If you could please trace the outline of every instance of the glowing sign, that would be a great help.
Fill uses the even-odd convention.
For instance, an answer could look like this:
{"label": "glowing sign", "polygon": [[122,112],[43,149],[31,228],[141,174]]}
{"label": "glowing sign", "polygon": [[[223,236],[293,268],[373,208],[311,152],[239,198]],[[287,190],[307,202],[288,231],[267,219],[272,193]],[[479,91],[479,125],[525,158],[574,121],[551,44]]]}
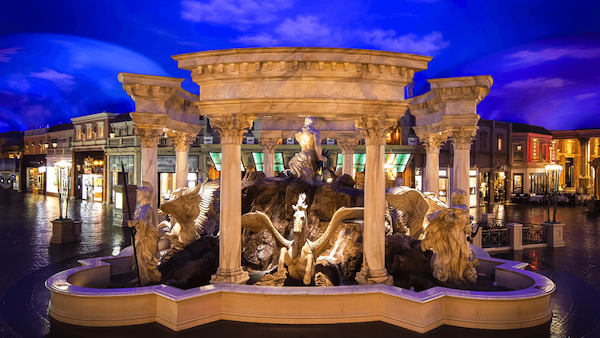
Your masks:
{"label": "glowing sign", "polygon": [[530,139],[530,146],[529,161],[538,161],[539,159],[539,139],[535,138],[531,138],[533,139]]}

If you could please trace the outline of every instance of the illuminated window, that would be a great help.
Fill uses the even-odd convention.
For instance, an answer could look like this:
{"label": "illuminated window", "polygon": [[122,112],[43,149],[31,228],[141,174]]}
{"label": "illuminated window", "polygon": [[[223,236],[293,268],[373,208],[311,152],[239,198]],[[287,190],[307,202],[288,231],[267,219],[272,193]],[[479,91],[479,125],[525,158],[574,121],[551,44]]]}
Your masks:
{"label": "illuminated window", "polygon": [[76,140],[81,140],[82,138],[82,133],[81,126],[76,126]]}
{"label": "illuminated window", "polygon": [[499,151],[503,150],[503,136],[501,133],[499,136],[498,134],[497,145],[497,150]]}
{"label": "illuminated window", "polygon": [[100,139],[104,138],[104,126],[103,122],[98,122],[98,133],[97,138],[101,138]]}
{"label": "illuminated window", "polygon": [[91,124],[87,124],[86,127],[86,139],[91,140],[92,138],[92,126]]}

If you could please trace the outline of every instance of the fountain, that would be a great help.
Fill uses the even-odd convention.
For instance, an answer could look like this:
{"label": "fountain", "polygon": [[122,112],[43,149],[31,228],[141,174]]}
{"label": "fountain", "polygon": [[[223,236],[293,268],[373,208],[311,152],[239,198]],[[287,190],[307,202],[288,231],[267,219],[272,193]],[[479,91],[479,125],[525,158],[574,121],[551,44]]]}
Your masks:
{"label": "fountain", "polygon": [[[160,208],[174,215],[178,223],[161,226],[172,244],[164,251],[168,259],[157,268],[165,278],[158,284],[141,287],[110,287],[112,277],[130,274],[134,257],[125,251],[119,256],[81,260],[82,266],[57,273],[45,283],[52,293],[49,314],[58,321],[85,326],[120,326],[156,322],[177,331],[220,320],[266,323],[301,324],[381,321],[422,333],[443,325],[485,329],[511,329],[537,326],[551,320],[550,296],[556,286],[548,278],[522,269],[527,264],[490,258],[484,251],[466,242],[471,229],[468,214],[458,200],[468,188],[469,149],[477,121],[476,106],[488,92],[493,80],[488,76],[480,76],[430,80],[432,91],[405,101],[403,87],[411,81],[415,71],[426,69],[429,58],[410,54],[331,48],[260,48],[195,53],[175,56],[181,68],[191,70],[193,80],[201,86],[200,97],[180,89],[181,79],[128,74],[118,75],[126,91],[136,98],[136,112],[131,113],[142,141],[143,180],[156,185],[156,143],[162,129],[174,135],[197,132],[192,122],[195,115],[207,115],[222,138],[222,170],[219,193],[202,186],[180,192],[180,196]],[[436,154],[448,136],[455,146],[455,181],[451,207],[410,188],[398,189],[385,193],[383,175],[384,135],[409,108],[417,120],[415,129],[427,151],[426,178],[438,171]],[[239,177],[241,136],[255,118],[261,118],[261,134],[267,153],[269,140],[296,136],[303,149],[291,162],[292,176],[245,179],[243,189]],[[319,136],[336,138],[346,145],[344,164],[351,157],[353,140],[365,139],[367,160],[364,191],[355,188],[350,176],[333,177],[324,183],[318,180]],[[496,285],[491,290],[475,283],[485,280]],[[426,180],[426,190],[436,191],[434,180]],[[190,242],[189,235],[201,238]]]}

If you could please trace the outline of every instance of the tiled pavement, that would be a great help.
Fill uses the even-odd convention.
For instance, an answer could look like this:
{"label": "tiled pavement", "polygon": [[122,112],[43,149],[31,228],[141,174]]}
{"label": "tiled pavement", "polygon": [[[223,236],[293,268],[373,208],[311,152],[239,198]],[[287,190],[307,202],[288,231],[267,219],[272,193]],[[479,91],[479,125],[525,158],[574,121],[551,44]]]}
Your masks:
{"label": "tiled pavement", "polygon": [[[49,245],[50,220],[58,217],[57,201],[55,197],[26,194],[0,189],[0,337],[178,337],[216,336],[265,337],[318,337],[322,336],[341,337],[511,337],[573,337],[600,338],[600,215],[584,214],[580,206],[559,206],[557,219],[565,224],[564,236],[567,243],[565,248],[548,248],[528,249],[516,254],[509,252],[493,254],[499,258],[520,260],[530,263],[530,269],[550,277],[557,285],[557,291],[552,295],[553,321],[528,330],[494,331],[470,330],[444,326],[423,335],[416,334],[381,322],[373,323],[333,325],[271,325],[251,324],[223,321],[176,333],[157,324],[115,328],[85,328],[63,324],[49,319],[46,311],[50,295],[43,285],[46,278],[59,271],[78,265],[77,260],[86,257],[106,256],[118,251],[130,241],[128,231],[112,225],[112,209],[106,204],[71,200],[69,216],[83,221],[82,242],[59,246]],[[493,212],[509,221],[539,223],[546,220],[544,207],[534,205],[497,206]]]}

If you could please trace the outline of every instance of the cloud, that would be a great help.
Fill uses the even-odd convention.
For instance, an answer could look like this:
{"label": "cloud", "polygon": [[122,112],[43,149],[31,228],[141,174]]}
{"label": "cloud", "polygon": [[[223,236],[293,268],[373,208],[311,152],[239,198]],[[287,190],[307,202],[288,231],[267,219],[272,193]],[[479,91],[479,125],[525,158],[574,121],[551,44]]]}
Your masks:
{"label": "cloud", "polygon": [[583,94],[577,95],[574,97],[578,100],[582,100],[596,96],[596,93],[586,93],[588,94]]}
{"label": "cloud", "polygon": [[38,73],[31,72],[28,76],[43,79],[50,81],[54,83],[64,91],[70,91],[74,87],[76,83],[73,76],[68,74],[58,72],[54,70],[44,67],[42,72],[36,72]]}
{"label": "cloud", "polygon": [[318,17],[309,15],[299,15],[294,19],[287,18],[273,30],[273,34],[264,32],[254,35],[242,35],[233,41],[247,45],[264,46],[287,45],[336,46],[340,44],[344,39],[339,29],[333,29],[326,24],[321,22]]}
{"label": "cloud", "polygon": [[503,86],[504,88],[521,89],[527,89],[534,90],[542,88],[557,88],[562,87],[571,83],[571,81],[561,78],[550,78],[538,77],[540,78],[535,78],[523,80],[519,80],[511,82]]}
{"label": "cloud", "polygon": [[507,55],[505,57],[511,59],[514,61],[512,65],[522,64],[523,65],[537,64],[550,61],[567,58],[579,60],[596,58],[600,57],[600,48],[590,48],[573,46],[568,48],[549,48],[539,51],[525,50]]}
{"label": "cloud", "polygon": [[250,25],[257,24],[263,24],[271,22],[277,18],[276,14],[281,11],[292,7],[292,0],[208,0],[207,2],[195,0],[185,0],[181,2],[182,7],[181,16],[185,20],[197,23],[203,22],[212,24],[232,26],[239,29],[247,29]]}
{"label": "cloud", "polygon": [[326,23],[320,21],[318,17],[310,15],[298,15],[294,19],[288,18],[284,20],[270,32],[264,32],[253,35],[242,35],[233,41],[247,45],[260,46],[295,45],[328,46],[332,47],[357,43],[361,45],[365,44],[379,49],[410,53],[433,55],[449,45],[449,42],[444,40],[442,34],[435,31],[422,37],[415,34],[398,35],[396,31],[376,29],[372,31],[356,30],[344,30],[340,28],[333,28]]}
{"label": "cloud", "polygon": [[0,62],[1,62],[5,63],[10,61],[11,59],[12,58],[8,55],[12,55],[17,54],[21,47],[12,47],[10,48],[0,49]]}
{"label": "cloud", "polygon": [[256,35],[245,35],[241,36],[234,40],[234,42],[241,43],[247,45],[258,46],[262,47],[263,46],[271,46],[278,45],[280,41],[279,39],[270,34],[264,32]]}
{"label": "cloud", "polygon": [[332,31],[326,24],[320,23],[317,17],[308,15],[306,16],[300,15],[294,20],[288,18],[281,23],[275,30],[282,38],[288,41],[301,43],[305,42],[328,40],[331,35]]}
{"label": "cloud", "polygon": [[376,29],[371,31],[362,31],[358,32],[363,41],[368,44],[381,49],[399,52],[432,55],[436,54],[442,49],[449,46],[449,42],[444,40],[442,33],[434,31],[422,37],[420,37],[415,34],[411,33],[403,35],[398,35],[397,31],[391,30]]}

